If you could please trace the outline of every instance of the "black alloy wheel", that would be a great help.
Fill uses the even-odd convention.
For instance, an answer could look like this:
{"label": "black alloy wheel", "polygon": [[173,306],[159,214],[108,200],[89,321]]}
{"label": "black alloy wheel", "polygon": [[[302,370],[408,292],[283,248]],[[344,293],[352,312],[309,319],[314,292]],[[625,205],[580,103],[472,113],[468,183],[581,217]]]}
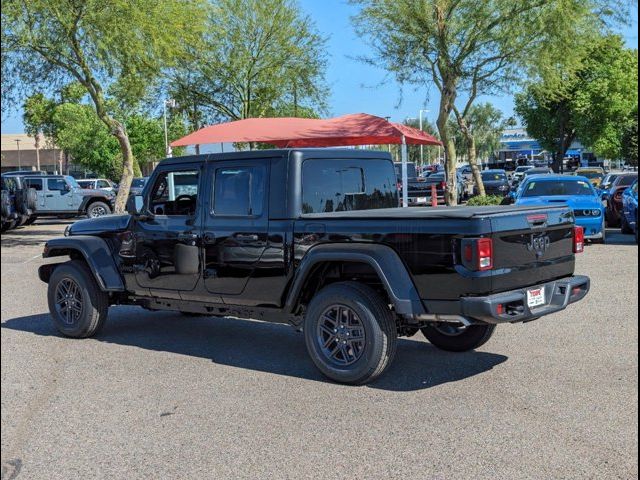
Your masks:
{"label": "black alloy wheel", "polygon": [[303,328],[307,350],[314,364],[325,376],[337,382],[348,384],[362,384],[370,382],[379,377],[390,364],[395,354],[397,343],[397,327],[394,316],[388,304],[388,300],[384,294],[367,285],[352,281],[332,283],[315,294],[306,311]]}
{"label": "black alloy wheel", "polygon": [[79,285],[71,278],[64,278],[56,285],[55,296],[55,305],[56,311],[63,322],[68,325],[73,325],[81,316],[83,309],[83,300]]}
{"label": "black alloy wheel", "polygon": [[332,362],[339,366],[351,365],[360,359],[365,348],[366,336],[363,324],[355,311],[345,305],[332,305],[323,312],[320,320],[317,324],[317,340],[327,361]]}

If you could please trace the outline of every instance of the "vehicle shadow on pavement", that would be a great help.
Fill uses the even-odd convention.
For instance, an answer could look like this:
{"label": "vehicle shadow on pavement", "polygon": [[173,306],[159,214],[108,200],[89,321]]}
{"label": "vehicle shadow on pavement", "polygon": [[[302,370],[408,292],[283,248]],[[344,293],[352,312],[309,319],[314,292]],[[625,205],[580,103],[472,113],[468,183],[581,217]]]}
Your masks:
{"label": "vehicle shadow on pavement", "polygon": [[[163,351],[209,359],[218,364],[323,382],[329,382],[315,367],[307,354],[302,334],[285,325],[230,318],[187,317],[168,312],[151,312],[133,307],[117,307],[111,309],[110,316],[103,330],[91,340],[68,340],[69,342],[86,341],[96,341],[131,346],[156,351]],[[450,353],[441,351],[425,342],[402,338],[398,344],[398,350],[394,362],[381,378],[367,387],[390,391],[410,391],[426,389],[445,383],[457,381],[483,373],[506,361],[508,357],[498,354],[483,352]],[[46,313],[10,319],[2,323],[2,328],[22,331],[44,336],[60,336]]]}
{"label": "vehicle shadow on pavement", "polygon": [[5,248],[30,246],[43,245],[51,236],[51,232],[46,230],[38,230],[34,229],[27,231],[25,227],[20,227],[17,229],[3,232],[1,238],[1,247]]}

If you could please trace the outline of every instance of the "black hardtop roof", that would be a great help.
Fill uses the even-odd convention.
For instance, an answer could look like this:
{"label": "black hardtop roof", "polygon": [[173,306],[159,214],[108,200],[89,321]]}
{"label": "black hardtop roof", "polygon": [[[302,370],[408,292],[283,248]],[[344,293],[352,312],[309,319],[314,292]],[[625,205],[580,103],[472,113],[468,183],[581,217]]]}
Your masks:
{"label": "black hardtop roof", "polygon": [[345,158],[391,159],[390,153],[381,151],[348,149],[336,148],[298,148],[294,149],[274,149],[243,151],[220,153],[215,153],[166,158],[159,163],[162,165],[198,162],[203,162],[246,159],[264,158],[285,157],[298,153],[305,157],[312,158],[334,158],[338,159]]}
{"label": "black hardtop roof", "polygon": [[26,175],[22,175],[22,177],[27,178],[45,178],[50,179],[61,178],[70,177],[70,175],[52,174],[53,175],[45,174],[30,174]]}

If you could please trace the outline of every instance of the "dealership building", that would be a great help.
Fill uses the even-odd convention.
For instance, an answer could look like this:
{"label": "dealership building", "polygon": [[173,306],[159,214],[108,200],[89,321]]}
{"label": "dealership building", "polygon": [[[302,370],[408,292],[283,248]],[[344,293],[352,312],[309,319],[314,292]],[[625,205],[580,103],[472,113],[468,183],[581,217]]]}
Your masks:
{"label": "dealership building", "polygon": [[[534,164],[542,164],[551,160],[552,153],[544,150],[537,140],[533,138],[522,128],[504,129],[500,139],[500,148],[496,155],[495,163],[502,164],[524,164],[529,163]],[[596,159],[594,154],[586,149],[580,142],[574,141],[564,157],[571,161],[576,165],[580,164],[585,166],[595,161]]]}
{"label": "dealership building", "polygon": [[36,152],[35,137],[25,134],[3,134],[1,136],[0,168],[2,173],[10,171],[21,170],[42,170],[51,173],[59,173],[64,162],[62,151],[44,136],[40,136],[39,148]]}

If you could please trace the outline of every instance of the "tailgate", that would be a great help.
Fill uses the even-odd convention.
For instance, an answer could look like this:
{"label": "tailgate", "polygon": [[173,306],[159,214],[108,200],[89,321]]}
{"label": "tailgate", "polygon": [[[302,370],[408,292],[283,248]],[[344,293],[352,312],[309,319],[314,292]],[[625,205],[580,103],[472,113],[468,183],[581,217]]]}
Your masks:
{"label": "tailgate", "polygon": [[490,216],[494,254],[494,268],[492,274],[492,289],[495,293],[538,284],[572,275],[574,271],[575,261],[573,250],[573,235],[574,217],[571,209],[567,207],[553,207],[541,209],[530,209],[520,212],[511,212],[500,215]]}

